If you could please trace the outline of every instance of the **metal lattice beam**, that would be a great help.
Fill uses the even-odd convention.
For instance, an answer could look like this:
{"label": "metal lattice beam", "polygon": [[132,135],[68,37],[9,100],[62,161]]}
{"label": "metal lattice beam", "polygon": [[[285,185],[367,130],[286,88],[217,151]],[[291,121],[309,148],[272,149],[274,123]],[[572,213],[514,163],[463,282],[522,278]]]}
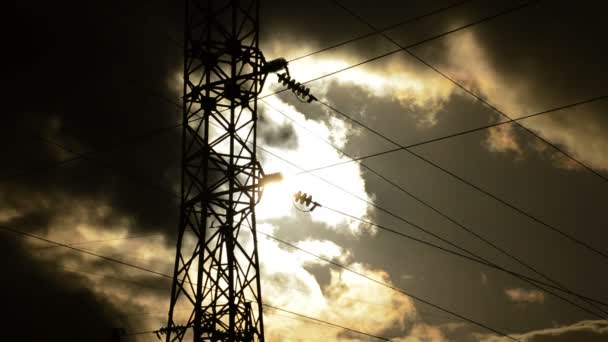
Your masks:
{"label": "metal lattice beam", "polygon": [[261,70],[264,61],[258,46],[258,0],[186,0],[186,11],[183,108],[182,200],[174,276],[171,297],[168,326],[162,331],[166,333],[166,341],[264,341],[264,336],[254,207],[260,196],[260,181],[263,174],[256,157],[256,138],[257,98],[266,76]]}

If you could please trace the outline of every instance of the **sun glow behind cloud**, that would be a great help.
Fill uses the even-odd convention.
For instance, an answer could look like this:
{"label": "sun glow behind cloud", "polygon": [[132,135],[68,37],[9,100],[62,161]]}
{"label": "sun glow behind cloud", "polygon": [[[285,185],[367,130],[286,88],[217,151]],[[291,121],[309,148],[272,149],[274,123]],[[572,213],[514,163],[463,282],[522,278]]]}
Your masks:
{"label": "sun glow behind cloud", "polygon": [[[299,146],[296,150],[264,147],[279,157],[262,152],[260,154],[263,159],[266,172],[283,172],[284,180],[277,184],[270,185],[266,188],[261,202],[256,208],[258,220],[263,221],[273,218],[286,217],[294,214],[293,194],[299,191],[305,192],[312,195],[314,200],[337,209],[343,209],[357,217],[364,217],[370,209],[365,201],[371,201],[365,189],[365,183],[361,176],[359,165],[355,163],[350,163],[340,167],[330,169],[322,173],[322,177],[337,186],[333,187],[313,174],[301,174],[304,170],[327,164],[349,160],[322,140],[332,140],[334,144],[343,145],[345,141],[345,130],[342,123],[338,121],[331,121],[331,127],[326,124],[309,120],[292,106],[282,102],[277,98],[269,98],[268,102],[273,108],[265,106],[265,113],[272,122],[279,125],[290,121],[272,108],[277,109],[284,113],[306,129],[296,126],[296,132]],[[358,222],[327,210],[317,209],[310,217],[315,221],[324,223],[331,227],[335,227],[341,224],[346,224],[352,232],[357,231],[359,226]],[[359,200],[344,191],[349,192],[360,198]],[[291,165],[280,157],[298,166]],[[346,191],[340,190],[336,187],[342,188]]]}

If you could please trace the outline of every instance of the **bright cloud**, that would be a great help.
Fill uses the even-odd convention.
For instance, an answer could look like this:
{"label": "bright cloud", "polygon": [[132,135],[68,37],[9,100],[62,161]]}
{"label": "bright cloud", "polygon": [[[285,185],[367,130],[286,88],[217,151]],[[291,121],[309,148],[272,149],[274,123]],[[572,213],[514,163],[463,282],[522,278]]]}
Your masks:
{"label": "bright cloud", "polygon": [[510,288],[504,290],[505,295],[512,301],[518,303],[538,303],[542,304],[545,300],[545,292],[538,290],[531,290],[520,288]]}

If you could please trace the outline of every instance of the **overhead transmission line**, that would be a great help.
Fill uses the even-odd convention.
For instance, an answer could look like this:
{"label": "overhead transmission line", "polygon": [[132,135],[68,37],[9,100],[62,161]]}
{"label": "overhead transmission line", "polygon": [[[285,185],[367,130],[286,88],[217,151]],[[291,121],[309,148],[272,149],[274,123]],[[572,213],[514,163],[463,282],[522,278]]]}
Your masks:
{"label": "overhead transmission line", "polygon": [[[349,195],[360,200],[364,201],[370,205],[374,206],[378,209],[386,212],[403,222],[428,234],[444,242],[452,245],[456,248],[468,254],[472,254],[472,256],[459,253],[451,250],[408,235],[376,224],[368,221],[361,221],[376,226],[382,229],[410,239],[428,246],[439,249],[452,254],[487,266],[493,268],[522,279],[526,279],[535,283],[561,291],[582,299],[590,300],[608,306],[608,305],[599,301],[562,288],[556,287],[533,278],[528,277],[522,274],[505,269],[497,265],[477,259],[476,255],[469,251],[451,243],[449,240],[444,239],[416,224],[407,220],[352,193],[328,181],[322,177],[312,174],[317,178],[328,184]],[[267,150],[260,146],[257,146],[258,149],[275,157],[299,169],[303,168]],[[146,183],[141,183],[136,181],[135,184],[142,186],[150,186]],[[63,244],[68,248],[80,251],[69,244]],[[173,193],[166,190],[161,190],[173,196],[178,196]],[[354,216],[339,212],[342,214],[354,218]],[[90,243],[94,241],[85,241],[81,243]],[[83,253],[93,253],[83,250]],[[158,186],[153,189],[158,191]],[[59,144],[58,146],[63,146]]]}
{"label": "overhead transmission line", "polygon": [[[493,15],[487,16],[478,20],[451,30],[430,37],[419,41],[410,45],[406,48],[414,47],[450,34],[485,22],[521,9],[531,4],[531,1],[522,5],[508,9]],[[17,177],[28,175],[35,172],[48,170],[62,166],[68,163],[86,158],[93,154],[101,153],[105,150],[100,150],[87,153],[81,153],[75,157],[65,159],[53,164],[40,168],[35,169],[17,174],[9,175],[8,177],[0,178],[0,182]],[[120,143],[112,145],[111,149],[124,146],[145,138],[167,131],[174,128],[182,127],[182,123],[158,128],[144,133],[138,137],[124,141]],[[310,83],[362,65],[376,60],[396,53],[403,49],[398,49],[384,54],[329,73],[302,83],[305,84]],[[166,102],[175,106],[181,110],[181,105],[161,94],[154,94],[153,96],[162,98]],[[285,90],[281,90],[258,98],[261,99],[275,95]]]}
{"label": "overhead transmission line", "polygon": [[[465,253],[470,254],[475,258],[480,258],[475,254],[465,249],[464,249],[448,240],[441,237],[414,223],[381,207],[354,194],[332,183],[317,175],[313,175],[330,185],[335,187],[343,192],[360,200],[394,217],[403,222],[428,234],[451,246],[452,246]],[[151,187],[155,190],[165,192],[173,196],[177,197],[177,195],[160,187],[151,185],[140,181],[139,179],[129,176],[134,182],[136,184],[148,187]],[[63,149],[68,152],[78,154],[78,152],[72,150],[56,142],[50,140],[50,139],[41,137],[40,140]],[[267,150],[260,146],[257,146],[257,148],[278,158],[289,164],[290,164],[302,170],[305,169]],[[107,168],[122,175],[120,171],[113,168],[103,161],[94,159],[94,161],[101,163]],[[571,304],[576,306],[590,313],[594,314],[594,313],[566,299],[562,298]],[[561,298],[558,294],[557,296]]]}
{"label": "overhead transmission line", "polygon": [[344,161],[323,166],[301,172],[299,173],[306,173],[325,169],[358,161],[375,157],[400,151],[410,148],[412,148],[456,137],[484,130],[518,121],[522,121],[529,118],[542,115],[553,113],[557,111],[599,101],[608,99],[607,94],[573,103],[552,108],[531,114],[522,116],[518,118],[478,127],[434,138],[432,138],[400,147],[374,153],[357,157]]}
{"label": "overhead transmission line", "polygon": [[[443,36],[450,33],[473,25],[496,17],[513,11],[521,8],[526,6],[521,6],[519,7],[513,8],[509,10],[501,12],[496,15],[489,17],[484,18],[474,23],[458,28],[447,33],[442,34],[439,36]],[[438,36],[433,37],[435,38],[430,38],[433,39],[438,38]],[[341,71],[336,71],[338,72],[331,73],[334,74]],[[326,77],[330,75],[329,73],[328,75],[322,77]],[[357,64],[361,66],[361,63]],[[176,125],[174,126],[178,126],[180,125]],[[429,39],[425,40],[428,41]],[[418,45],[419,43],[415,44]],[[523,4],[526,5],[528,4]],[[343,71],[345,70],[340,70]]]}
{"label": "overhead transmission line", "polygon": [[411,148],[407,148],[383,134],[373,129],[367,125],[336,108],[323,100],[318,100],[318,102],[340,115],[346,118],[396,146],[398,146],[400,150],[404,150],[424,162],[436,168],[476,190],[512,209],[541,225],[553,231],[590,251],[594,252],[608,260],[608,254],[600,250],[562,230],[561,230],[526,211],[512,204],[483,188],[459,176],[418,153],[414,152]]}
{"label": "overhead transmission line", "polygon": [[[423,228],[416,225],[390,212],[389,212],[382,208],[375,206],[379,209],[383,210],[388,213],[410,225],[419,229],[421,229],[426,232]],[[471,254],[471,252],[463,249],[458,246],[451,243],[451,242],[444,239],[429,232],[433,236],[447,243],[452,245],[461,250],[467,253]],[[376,205],[359,197],[351,193],[340,187],[336,187],[344,192],[361,200],[365,201],[369,204],[374,206]],[[75,152],[64,147],[60,144],[53,142],[53,145],[64,149],[69,152],[75,153]],[[280,157],[279,158],[288,163],[302,169],[304,169]],[[259,146],[258,148],[277,157],[277,156]],[[158,187],[153,187],[158,190],[164,191],[170,193],[168,190],[164,190]],[[333,186],[335,185],[321,178],[325,182]],[[140,183],[135,181],[141,185],[149,186],[149,184]],[[588,312],[593,314],[593,313],[579,306],[579,307]],[[578,305],[567,300],[565,300],[572,304],[578,306]],[[50,141],[47,139],[43,139],[43,141]],[[583,296],[579,296],[579,298],[586,298]],[[171,195],[176,196],[175,194],[171,193]],[[539,280],[533,280],[537,282]],[[563,291],[565,289],[559,289]],[[550,291],[546,291],[550,293]],[[513,274],[515,273],[510,273]],[[543,284],[546,285],[548,284]]]}
{"label": "overhead transmission line", "polygon": [[391,341],[391,339],[384,337],[363,332],[359,331],[340,325],[305,315],[288,310],[279,308],[268,304],[262,304],[263,306],[284,312],[288,313],[314,321],[322,323],[349,331],[364,335],[381,340],[387,341]]}
{"label": "overhead transmission line", "polygon": [[412,236],[368,220],[362,219],[355,216],[333,208],[323,205],[320,206],[320,207],[333,212],[355,220],[360,222],[380,229],[399,236],[406,238],[419,243],[442,251],[446,253],[454,255],[464,259],[502,272],[511,275],[520,279],[525,280],[538,284],[560,291],[578,298],[582,300],[586,300],[608,307],[608,303],[563,288],[536,279],[510,270],[493,263],[477,259],[465,254],[460,253],[452,250]]}
{"label": "overhead transmission line", "polygon": [[[55,143],[52,144],[58,147],[63,148],[69,151],[70,150],[63,147],[62,146],[62,145]],[[157,187],[155,187],[156,191],[160,189],[161,191],[168,192],[168,190],[161,189]],[[416,227],[413,223],[406,220],[404,222]],[[402,220],[403,221],[403,218],[396,216],[395,215],[391,213],[394,216]],[[579,298],[584,298],[584,296],[579,296]],[[170,194],[175,196],[175,194],[172,193]],[[441,239],[445,242],[446,241],[445,239]],[[457,246],[455,247],[460,249],[460,247]],[[548,286],[548,284],[543,284],[543,285]],[[469,253],[471,252],[469,252],[465,250],[465,252]],[[140,180],[136,180],[137,183]],[[565,289],[559,289],[563,291]],[[149,184],[147,184],[145,185],[149,186]],[[344,189],[342,189],[340,190],[344,191]],[[440,239],[442,238],[438,237],[436,237]],[[420,228],[422,227],[418,227],[416,228]],[[534,281],[538,282],[537,280]],[[43,141],[45,140],[44,138]],[[48,140],[47,138],[46,140]],[[261,148],[260,146],[259,148]],[[74,152],[73,150],[72,152]],[[266,152],[268,152],[267,150]],[[353,195],[352,193],[351,195]],[[359,199],[361,199],[360,197]],[[371,204],[370,202],[369,204]],[[542,284],[542,282],[540,283]]]}
{"label": "overhead transmission line", "polygon": [[[66,243],[66,245],[72,246],[79,245],[97,243],[104,242],[108,242],[122,240],[138,239],[143,238],[154,236],[165,236],[161,233],[151,233],[153,234],[134,235],[130,235],[119,237],[104,239],[91,240],[75,242],[71,243]],[[46,246],[35,248],[33,249],[37,250],[41,250],[54,248],[61,247],[56,245],[52,245],[50,246]]]}
{"label": "overhead transmission line", "polygon": [[572,235],[544,221],[528,212],[509,202],[503,199],[483,188],[467,180],[419,154],[389,138],[356,119],[355,119],[327,103],[323,101],[319,100],[320,103],[326,106],[342,116],[357,124],[393,144],[404,150],[417,158],[434,167],[489,197],[525,216],[537,223],[557,233],[567,239],[603,257],[608,260],[608,254],[575,237]]}
{"label": "overhead transmission line", "polygon": [[[504,333],[484,324],[454,312],[441,306],[434,304],[429,301],[410,294],[401,289],[391,285],[367,276],[340,264],[327,259],[301,248],[293,245],[267,234],[259,232],[263,235],[299,250],[326,262],[339,267],[347,271],[360,276],[368,280],[396,291],[433,307],[442,311],[460,318],[468,322],[515,341],[520,341]],[[169,275],[120,260],[87,251],[45,238],[19,230],[15,228],[4,225],[0,225],[0,230],[4,230],[16,234],[39,240],[73,250],[85,254],[90,255],[108,261],[154,274],[169,279],[174,278]],[[373,336],[370,334],[362,333],[368,336]],[[331,323],[324,322],[333,325]]]}
{"label": "overhead transmission line", "polygon": [[[310,174],[327,184],[382,211],[403,222],[465,253],[461,254],[445,247],[438,248],[448,252],[485,265],[492,268],[497,269],[531,284],[535,286],[541,285],[561,291],[565,293],[573,295],[584,301],[590,300],[596,303],[604,304],[586,296],[582,296],[574,293],[573,291],[556,286],[506,269],[491,262],[466,249],[459,246],[446,239],[441,237],[418,225],[400,216],[358,196],[335,184],[328,181],[324,178],[315,174]],[[604,319],[604,317],[559,294],[547,289],[542,289],[546,292],[600,319]],[[405,237],[432,247],[438,247],[438,246],[420,239],[413,238],[406,234],[390,229],[382,229]],[[258,146],[260,150],[277,158],[299,169],[303,168],[263,148]],[[603,313],[604,309],[595,307]]]}
{"label": "overhead transmission line", "polygon": [[[0,225],[0,229],[16,234],[39,240],[72,250],[81,253],[97,257],[98,258],[125,266],[131,267],[136,269],[154,274],[162,277],[171,279],[172,277],[168,275],[143,267],[129,263],[124,261],[94,253],[84,250],[72,247],[68,245],[48,239],[32,234],[4,225]],[[324,323],[328,325],[341,328],[352,332],[387,341],[391,340],[387,338],[367,333],[330,322],[291,311],[267,304],[261,304],[264,306],[277,310],[282,311],[312,320]],[[148,286],[140,283],[129,281],[125,279],[110,277],[111,278],[129,282],[141,286]],[[105,275],[94,274],[103,277],[109,277]],[[140,332],[139,334],[150,333],[148,332]]]}
{"label": "overhead transmission line", "polygon": [[[401,21],[384,27],[377,31],[366,33],[356,37],[342,41],[333,45],[322,48],[288,60],[289,63],[293,62],[330,50],[355,42],[398,27],[418,21],[423,19],[449,10],[463,5],[473,0],[464,0],[442,7],[424,13]],[[183,44],[179,42],[174,38],[167,34],[166,37],[172,44],[179,48],[183,48]]]}
{"label": "overhead transmission line", "polygon": [[[413,48],[438,39],[459,31],[463,30],[500,17],[517,11],[527,7],[540,0],[532,0],[525,3],[479,19],[464,25],[455,28],[423,39],[394,50],[385,53],[359,62],[323,75],[314,78],[300,83],[303,85],[308,84],[334,75],[360,66],[386,57],[397,53],[403,50]],[[283,89],[260,97],[258,98],[261,99],[268,97],[273,96],[288,90],[289,89]]]}
{"label": "overhead transmission line", "polygon": [[[428,202],[417,196],[367,165],[359,161],[360,165],[396,189],[402,192],[439,215],[482,242],[518,263],[534,273],[558,286],[566,291],[570,291],[566,287],[511,253],[485,238],[460,222],[435,207]],[[261,100],[272,109],[312,134],[326,144],[347,157],[351,158],[348,153],[332,143],[312,132],[281,111],[264,100]],[[544,288],[538,284],[522,277],[515,276],[528,283],[561,299],[587,312],[598,316],[597,314],[551,291]],[[487,264],[495,264],[480,255],[459,247],[455,247],[480,260]],[[605,315],[608,314],[604,309],[591,302],[586,303],[594,307]],[[428,234],[427,230],[422,231]],[[603,316],[598,317],[603,318]]]}
{"label": "overhead transmission line", "polygon": [[410,297],[415,300],[447,313],[475,325],[483,328],[510,339],[518,342],[518,340],[503,332],[497,330],[489,326],[474,320],[432,303],[424,299],[407,292],[399,288],[366,275],[341,264],[308,251],[299,247],[265,233],[258,231],[261,234],[307,254],[324,261],[332,265],[340,268],[357,275],[379,285],[387,287],[395,291]]}
{"label": "overhead transmission line", "polygon": [[[598,172],[589,166],[579,160],[555,144],[549,141],[538,133],[530,129],[517,121],[514,121],[511,116],[508,115],[475,93],[428,62],[390,37],[384,32],[379,33],[389,41],[398,47],[421,63],[429,68],[456,86],[467,93],[480,102],[500,115],[532,135],[547,145],[548,145],[591,173],[608,183],[608,178]],[[359,15],[345,6],[340,2],[336,0],[333,0],[333,2],[357,19],[369,27],[373,30],[377,31],[378,29]]]}
{"label": "overhead transmission line", "polygon": [[[263,312],[266,314],[274,315],[288,318],[300,321],[309,324],[316,324],[345,330],[370,337],[382,340],[390,341],[389,339],[360,331],[327,321],[316,318],[292,311],[284,309],[267,304],[262,305],[273,309],[292,314],[306,319],[284,315],[281,315],[275,312]],[[57,265],[57,267],[72,272],[90,275],[91,276],[100,277],[123,282],[140,287],[148,288],[156,290],[164,290],[164,288],[138,282],[123,278],[111,276],[106,274],[101,274]],[[122,336],[131,336],[158,333],[158,330],[149,330],[147,331],[139,331],[126,333]],[[166,315],[166,312],[160,312],[156,314]],[[141,313],[137,315],[144,315],[149,313]],[[134,314],[125,314],[125,316],[131,316]],[[387,306],[384,304],[378,304],[382,306]]]}
{"label": "overhead transmission line", "polygon": [[[531,271],[545,279],[561,287],[566,288],[565,286],[553,278],[547,275],[531,265],[504,249],[455,220],[443,213],[426,202],[410,193],[398,185],[366,167],[369,170],[419,202],[456,225],[463,230],[481,241],[491,247],[510,258]],[[461,89],[465,91],[509,120],[514,123],[530,132],[542,140],[546,142],[545,140],[519,123],[512,120],[512,118],[499,110],[465,87],[439,70],[429,63],[408,49],[402,50],[413,57],[418,61],[431,69]],[[356,13],[343,4],[338,0],[333,0],[334,3],[352,16],[374,31],[379,31],[376,27],[360,15]],[[381,31],[381,35],[387,40],[398,47],[403,49],[404,47],[385,33]],[[605,314],[608,313],[601,308],[590,302],[586,302]],[[545,290],[541,286],[535,285],[542,290]],[[551,146],[556,147],[547,142]]]}
{"label": "overhead transmission line", "polygon": [[312,56],[338,47],[358,41],[362,39],[382,33],[406,24],[407,24],[444,12],[453,8],[459,7],[471,1],[472,0],[467,0],[463,1],[460,1],[425,13],[384,27],[380,29],[352,38],[330,46],[308,53],[292,59],[287,62],[292,62]]}
{"label": "overhead transmission line", "polygon": [[[380,340],[387,341],[391,341],[391,339],[377,335],[366,333],[358,330],[334,323],[316,318],[306,315],[289,310],[284,309],[280,308],[264,303],[263,306],[279,311],[287,313],[294,315],[299,317],[283,315],[273,312],[263,311],[263,313],[279,317],[283,317],[298,321],[303,322],[307,324],[313,324],[326,327],[341,329],[365,336]],[[140,331],[127,333],[123,336],[130,336],[152,334],[157,334],[159,330],[148,330],[146,331]]]}

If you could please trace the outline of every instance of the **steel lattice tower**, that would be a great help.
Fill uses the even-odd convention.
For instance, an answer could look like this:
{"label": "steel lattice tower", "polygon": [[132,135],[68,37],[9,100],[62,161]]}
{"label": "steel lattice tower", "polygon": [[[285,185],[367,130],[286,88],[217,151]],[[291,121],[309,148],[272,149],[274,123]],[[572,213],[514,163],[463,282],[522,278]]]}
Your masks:
{"label": "steel lattice tower", "polygon": [[258,47],[259,21],[259,0],[186,0],[184,63],[182,167],[181,209],[175,265],[169,313],[168,326],[160,331],[166,334],[166,341],[264,341],[264,336],[254,207],[260,198],[263,173],[256,156],[257,97],[267,75],[268,67]]}

